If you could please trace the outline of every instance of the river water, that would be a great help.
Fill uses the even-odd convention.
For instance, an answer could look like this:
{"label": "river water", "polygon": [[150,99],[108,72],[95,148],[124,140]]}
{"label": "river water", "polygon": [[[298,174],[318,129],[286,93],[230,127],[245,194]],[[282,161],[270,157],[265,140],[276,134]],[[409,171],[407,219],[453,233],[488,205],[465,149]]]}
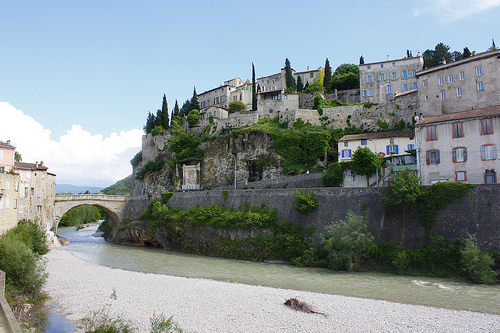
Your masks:
{"label": "river water", "polygon": [[304,268],[281,264],[261,263],[185,254],[167,251],[158,248],[118,245],[107,242],[102,237],[92,237],[93,231],[76,231],[72,228],[60,228],[57,234],[68,239],[70,244],[60,248],[71,252],[77,257],[100,265],[129,270],[187,277],[207,278],[216,280],[332,294],[388,300],[392,301],[500,314],[500,285],[492,286],[479,285],[460,280],[396,275],[381,273],[359,273],[337,272],[320,268]]}

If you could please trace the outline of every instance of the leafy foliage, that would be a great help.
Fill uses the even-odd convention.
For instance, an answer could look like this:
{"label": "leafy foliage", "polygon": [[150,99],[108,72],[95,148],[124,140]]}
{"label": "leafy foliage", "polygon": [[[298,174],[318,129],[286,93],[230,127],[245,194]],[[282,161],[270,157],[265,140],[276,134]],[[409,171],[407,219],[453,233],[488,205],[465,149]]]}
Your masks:
{"label": "leafy foliage", "polygon": [[361,216],[358,216],[349,211],[346,221],[341,221],[337,223],[333,222],[331,225],[327,226],[327,232],[323,239],[324,247],[327,253],[327,257],[328,267],[332,269],[339,270],[359,271],[362,267],[363,262],[367,256],[368,250],[376,245],[373,235],[368,230],[366,224]]}
{"label": "leafy foliage", "polygon": [[296,90],[296,84],[293,74],[290,62],[287,57],[285,61],[285,76],[286,90],[289,90],[290,88],[290,91],[295,92]]}
{"label": "leafy foliage", "polygon": [[136,167],[142,160],[142,150],[141,150],[132,158],[130,162],[132,166],[132,167]]}
{"label": "leafy foliage", "polygon": [[381,165],[380,158],[367,147],[360,147],[352,154],[351,167],[352,171],[356,174],[361,175],[365,175],[367,178],[367,183],[369,177],[374,174],[375,174],[377,169],[380,169]]}
{"label": "leafy foliage", "polygon": [[198,109],[192,109],[187,116],[186,121],[192,126],[199,122],[200,113]]}
{"label": "leafy foliage", "polygon": [[295,208],[305,214],[308,214],[315,210],[315,209],[319,207],[317,200],[314,196],[313,192],[309,191],[301,190],[295,190],[293,195],[294,199],[297,203],[296,205],[295,203]]}
{"label": "leafy foliage", "polygon": [[136,174],[136,179],[144,179],[145,176],[150,172],[155,172],[159,171],[164,167],[165,163],[166,162],[162,160],[157,162],[153,161],[150,161],[145,164]]}
{"label": "leafy foliage", "polygon": [[328,169],[324,173],[322,177],[322,182],[325,187],[338,187],[342,186],[343,182],[343,176],[344,170],[351,164],[334,162],[329,164]]}
{"label": "leafy foliage", "polygon": [[151,134],[154,136],[162,134],[166,132],[165,128],[162,127],[164,126],[160,126],[159,125],[155,126],[151,131]]}
{"label": "leafy foliage", "polygon": [[162,193],[161,194],[162,202],[163,204],[167,204],[170,199],[172,198],[173,194],[172,192],[164,192]]}
{"label": "leafy foliage", "polygon": [[334,91],[335,89],[339,90],[358,89],[359,87],[359,74],[353,73],[344,73],[346,74],[342,74],[334,75],[331,80],[329,84],[329,91]]}
{"label": "leafy foliage", "polygon": [[96,222],[97,220],[101,219],[101,212],[99,208],[94,206],[86,205],[81,205],[83,206],[74,207],[64,214],[59,223],[59,225],[64,226],[74,226],[81,227],[83,224],[88,223]]}
{"label": "leafy foliage", "polygon": [[413,206],[421,194],[420,179],[418,176],[410,172],[410,170],[406,169],[395,177],[392,181],[390,181],[388,186],[389,192],[389,196],[385,196],[383,199],[387,209],[393,208],[395,206],[408,205]]}
{"label": "leafy foliage", "polygon": [[239,101],[231,101],[228,105],[228,112],[232,113],[244,111],[246,110],[246,106],[243,102]]}
{"label": "leafy foliage", "polygon": [[[131,190],[131,186],[133,178],[131,174],[129,176],[102,190],[103,193],[107,195],[126,195],[130,194]],[[142,155],[141,158],[142,160]]]}
{"label": "leafy foliage", "polygon": [[201,157],[204,155],[204,151],[202,149],[198,148],[201,143],[201,138],[194,135],[186,133],[182,127],[178,124],[174,122],[172,126],[171,134],[172,134],[171,138],[168,140],[169,146],[170,151],[177,153],[176,158],[178,160],[194,156]]}
{"label": "leafy foliage", "polygon": [[469,279],[476,283],[489,284],[495,284],[497,275],[492,268],[494,261],[492,257],[487,253],[480,251],[477,245],[476,237],[473,235],[469,235],[465,242],[465,246],[461,253],[462,255],[462,263],[464,272]]}

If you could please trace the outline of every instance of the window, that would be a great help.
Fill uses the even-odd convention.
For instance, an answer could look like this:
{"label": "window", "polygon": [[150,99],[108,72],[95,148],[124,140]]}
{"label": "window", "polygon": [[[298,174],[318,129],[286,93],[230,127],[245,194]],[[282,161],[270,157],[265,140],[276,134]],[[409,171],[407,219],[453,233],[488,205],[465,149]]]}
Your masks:
{"label": "window", "polygon": [[487,118],[485,119],[481,119],[481,135],[486,135],[493,134],[492,123],[491,118]]}
{"label": "window", "polygon": [[457,123],[453,123],[453,138],[459,138],[464,136],[463,133],[463,123],[461,122],[455,122]]}
{"label": "window", "polygon": [[417,83],[413,83],[413,90],[416,90],[418,87]]}
{"label": "window", "polygon": [[384,64],[381,64],[381,68],[385,67],[384,66]]}
{"label": "window", "polygon": [[[488,184],[492,184],[496,183],[496,174],[495,170],[485,170],[485,183]],[[0,207],[1,209],[1,205]]]}
{"label": "window", "polygon": [[348,142],[344,142],[344,147],[347,147],[348,146]]}
{"label": "window", "polygon": [[457,171],[456,174],[456,181],[464,181],[468,180],[466,178],[466,171]]}
{"label": "window", "polygon": [[416,75],[417,70],[412,70],[411,73],[411,77],[415,77]]}
{"label": "window", "polygon": [[385,81],[386,79],[386,74],[379,74],[379,81]]}
{"label": "window", "polygon": [[24,196],[27,197],[28,197],[29,193],[28,191],[29,191],[28,187],[25,187],[25,192]]}
{"label": "window", "polygon": [[26,179],[31,179],[31,171],[26,171]]}
{"label": "window", "polygon": [[407,150],[411,150],[415,149],[415,144],[408,144],[407,146]]}
{"label": "window", "polygon": [[367,145],[367,139],[362,139],[361,141],[361,145]]}
{"label": "window", "polygon": [[428,86],[428,82],[429,81],[425,80],[422,82],[422,86],[425,88],[429,87]]}
{"label": "window", "polygon": [[462,162],[466,162],[467,160],[467,148],[465,147],[458,147],[452,149],[452,159],[454,163]]}
{"label": "window", "polygon": [[7,198],[5,200],[5,208],[10,208],[10,200],[11,199]]}
{"label": "window", "polygon": [[482,75],[482,68],[483,67],[480,66],[476,67],[476,75]]}
{"label": "window", "polygon": [[363,90],[363,97],[367,97],[367,91],[365,90]]}
{"label": "window", "polygon": [[427,94],[425,97],[426,102],[427,100],[428,102],[429,97]]}
{"label": "window", "polygon": [[454,79],[453,74],[450,74],[448,77],[448,82],[451,83],[452,83]]}
{"label": "window", "polygon": [[390,144],[394,144],[394,139],[391,138],[390,140]]}
{"label": "window", "polygon": [[10,181],[6,181],[6,185],[4,186],[6,186],[6,190],[9,191],[10,189]]}
{"label": "window", "polygon": [[373,89],[368,89],[368,96],[373,96]]}
{"label": "window", "polygon": [[462,88],[461,87],[457,87],[457,96],[460,97],[462,96]]}
{"label": "window", "polygon": [[367,82],[369,83],[373,82],[373,77],[374,76],[370,75],[368,76],[367,77]]}
{"label": "window", "polygon": [[391,75],[391,79],[393,80],[397,80],[398,78],[398,73],[396,72],[392,72]]}
{"label": "window", "polygon": [[19,190],[19,182],[16,182],[15,185],[15,191],[18,192]]}
{"label": "window", "polygon": [[399,150],[398,145],[391,144],[386,146],[386,154],[388,155],[395,154],[399,154]]}
{"label": "window", "polygon": [[368,64],[367,69],[371,69],[371,66],[369,65]]}
{"label": "window", "polygon": [[440,162],[440,151],[438,150],[428,150],[426,153],[426,160],[427,164],[439,164]]}
{"label": "window", "polygon": [[444,83],[444,78],[443,77],[439,77],[438,83],[439,85],[443,85]]}
{"label": "window", "polygon": [[427,126],[427,141],[432,141],[437,140],[436,130],[436,126],[434,125],[430,126]]}
{"label": "window", "polygon": [[404,91],[408,91],[409,89],[408,88],[408,84],[403,84],[403,88],[402,86],[403,90]]}
{"label": "window", "polygon": [[408,77],[408,72],[407,71],[403,71],[402,73],[401,71],[401,76],[403,79],[407,79]]}
{"label": "window", "polygon": [[492,144],[487,144],[489,145],[482,145],[480,151],[482,160],[493,160],[497,158],[497,154],[496,145]]}
{"label": "window", "polygon": [[314,78],[314,73],[310,73],[310,78]]}
{"label": "window", "polygon": [[483,91],[484,89],[483,82],[479,82],[478,81],[477,86],[478,91]]}
{"label": "window", "polygon": [[18,199],[14,199],[13,202],[13,209],[17,209],[18,205]]}
{"label": "window", "polygon": [[391,64],[394,66],[396,66],[396,63],[394,62]]}
{"label": "window", "polygon": [[3,209],[3,204],[4,198],[2,197],[0,197],[0,210]]}
{"label": "window", "polygon": [[351,158],[352,156],[352,151],[349,149],[345,149],[343,150],[342,151],[342,158]]}
{"label": "window", "polygon": [[462,71],[460,73],[460,80],[464,80],[465,78],[465,73],[466,72]]}
{"label": "window", "polygon": [[392,92],[392,85],[388,85],[387,88],[387,94],[391,94]]}
{"label": "window", "polygon": [[443,91],[441,91],[441,99],[444,100],[446,99],[446,93],[443,89]]}

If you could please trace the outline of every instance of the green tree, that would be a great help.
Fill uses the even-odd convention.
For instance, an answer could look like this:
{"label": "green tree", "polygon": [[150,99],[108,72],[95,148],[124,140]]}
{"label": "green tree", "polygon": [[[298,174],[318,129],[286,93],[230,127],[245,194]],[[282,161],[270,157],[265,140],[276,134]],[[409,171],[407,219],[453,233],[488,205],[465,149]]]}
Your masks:
{"label": "green tree", "polygon": [[302,92],[304,89],[304,87],[300,74],[297,79],[297,92]]}
{"label": "green tree", "polygon": [[156,119],[155,115],[150,112],[148,112],[148,116],[146,121],[146,125],[143,127],[145,134],[147,134],[151,133],[151,130],[155,127]]}
{"label": "green tree", "polygon": [[360,175],[366,176],[367,180],[367,186],[369,186],[369,178],[374,174],[381,168],[381,163],[379,157],[374,153],[367,147],[359,147],[352,155],[351,168],[354,173]]}
{"label": "green tree", "polygon": [[321,177],[323,185],[326,187],[338,187],[342,186],[343,182],[343,174],[344,170],[343,166],[339,163],[337,162],[333,162],[335,163],[330,163],[328,168]]}
{"label": "green tree", "polygon": [[15,162],[21,162],[22,160],[22,156],[19,152],[15,151],[15,156],[14,158]]}
{"label": "green tree", "polygon": [[296,84],[295,80],[293,76],[293,71],[291,67],[290,61],[286,57],[285,64],[285,74],[286,90],[289,90],[295,92],[296,90]]}
{"label": "green tree", "polygon": [[326,58],[325,65],[324,74],[324,78],[323,85],[327,93],[330,92],[330,82],[332,79],[332,69],[330,66],[328,58]]}
{"label": "green tree", "polygon": [[186,120],[192,126],[198,123],[200,114],[199,110],[195,109],[194,109],[189,112],[189,113]]}
{"label": "green tree", "polygon": [[468,234],[470,235],[466,239],[466,243],[464,248],[462,251],[462,267],[467,277],[474,282],[485,284],[494,284],[496,281],[496,272],[492,269],[494,265],[494,259],[487,253],[481,252],[477,245],[476,236]]}
{"label": "green tree", "polygon": [[336,75],[340,75],[344,74],[351,73],[359,74],[359,66],[354,64],[340,64],[336,69],[334,73]]}
{"label": "green tree", "polygon": [[257,93],[256,87],[255,68],[253,62],[252,65],[252,111],[257,111]]}
{"label": "green tree", "polygon": [[334,91],[335,89],[340,90],[356,89],[359,88],[360,84],[359,79],[359,74],[353,73],[345,73],[347,74],[334,75],[330,83],[330,87],[329,89],[330,91]]}
{"label": "green tree", "polygon": [[231,113],[239,112],[244,111],[246,110],[246,106],[243,102],[239,101],[231,101],[228,105],[228,112]]}
{"label": "green tree", "polygon": [[189,111],[195,110],[196,109],[198,110],[200,106],[199,105],[198,99],[196,91],[196,89],[194,86],[193,95],[190,101],[190,107]]}
{"label": "green tree", "polygon": [[429,50],[424,51],[423,55],[424,61],[424,67],[427,68],[434,67],[440,65],[445,61],[448,63],[452,61],[452,53],[448,50],[451,50],[449,46],[442,43],[438,43],[433,50]]}
{"label": "green tree", "polygon": [[170,125],[172,125],[172,121],[173,122],[175,117],[179,117],[180,115],[180,111],[177,99],[175,102],[175,104],[174,108],[172,112],[171,123]]}
{"label": "green tree", "polygon": [[187,99],[183,104],[180,109],[179,115],[182,117],[186,117],[189,113],[191,110],[191,103],[190,99]]}
{"label": "green tree", "polygon": [[323,239],[324,248],[327,254],[328,267],[332,269],[339,270],[360,271],[368,250],[376,245],[374,237],[368,230],[367,226],[362,217],[357,215],[350,211],[346,221],[334,222],[330,225],[326,227],[327,231]]}
{"label": "green tree", "polygon": [[493,38],[492,41],[492,45],[491,47],[486,50],[489,51],[497,50],[497,49]]}
{"label": "green tree", "polygon": [[471,57],[472,54],[471,53],[468,47],[465,47],[463,50],[463,58],[466,58]]}
{"label": "green tree", "polygon": [[162,103],[161,116],[161,125],[164,129],[168,129],[170,125],[169,116],[168,104],[167,102],[166,95],[164,94]]}

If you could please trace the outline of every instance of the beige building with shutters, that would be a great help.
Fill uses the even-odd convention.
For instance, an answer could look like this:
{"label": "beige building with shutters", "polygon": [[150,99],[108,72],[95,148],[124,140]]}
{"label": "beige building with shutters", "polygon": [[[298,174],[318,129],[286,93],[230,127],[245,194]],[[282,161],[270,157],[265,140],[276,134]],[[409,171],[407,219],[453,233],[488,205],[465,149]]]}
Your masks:
{"label": "beige building with shutters", "polygon": [[498,172],[500,168],[497,152],[497,145],[500,141],[500,106],[431,117],[425,117],[417,122],[415,126],[415,137],[417,149],[418,170],[422,185],[429,185],[442,181],[460,181],[475,184],[498,183]]}
{"label": "beige building with shutters", "polygon": [[423,69],[424,62],[422,56],[414,57],[392,60],[387,56],[387,61],[364,64],[359,64],[360,74],[360,93],[361,103],[373,103],[386,104],[392,102],[396,94],[413,91],[417,90],[418,86],[417,81],[417,73]]}

